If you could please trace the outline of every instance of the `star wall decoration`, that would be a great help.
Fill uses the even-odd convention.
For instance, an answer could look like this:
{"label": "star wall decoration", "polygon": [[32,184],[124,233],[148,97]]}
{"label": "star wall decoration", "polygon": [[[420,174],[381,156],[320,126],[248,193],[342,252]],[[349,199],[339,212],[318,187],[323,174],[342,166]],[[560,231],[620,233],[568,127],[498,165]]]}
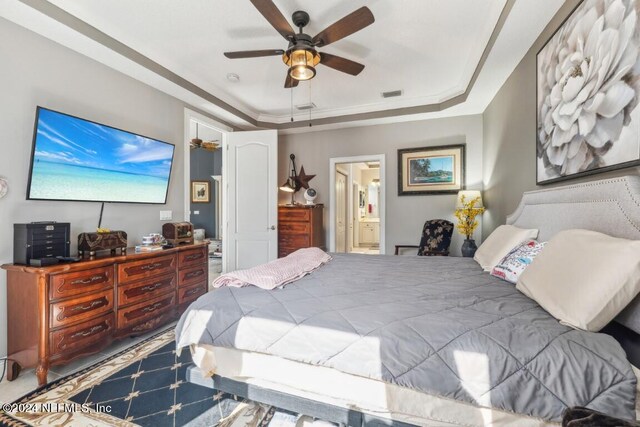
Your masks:
{"label": "star wall decoration", "polygon": [[300,170],[300,173],[296,176],[298,177],[290,177],[295,180],[296,186],[296,191],[300,190],[302,188],[308,189],[309,187],[309,181],[315,177],[317,175],[308,175],[305,173],[304,166],[302,166]]}

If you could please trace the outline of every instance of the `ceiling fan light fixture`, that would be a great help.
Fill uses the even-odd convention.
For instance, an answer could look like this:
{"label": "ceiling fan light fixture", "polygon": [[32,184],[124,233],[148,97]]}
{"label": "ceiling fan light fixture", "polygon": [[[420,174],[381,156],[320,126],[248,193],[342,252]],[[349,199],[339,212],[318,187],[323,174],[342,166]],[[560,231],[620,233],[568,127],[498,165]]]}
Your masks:
{"label": "ceiling fan light fixture", "polygon": [[296,80],[304,81],[312,79],[316,73],[315,68],[311,66],[299,65],[291,68],[289,73],[292,78]]}
{"label": "ceiling fan light fixture", "polygon": [[289,68],[289,75],[294,79],[303,81],[312,79],[316,75],[315,67],[321,60],[320,55],[314,49],[306,48],[294,48],[287,51],[283,54],[283,61]]}

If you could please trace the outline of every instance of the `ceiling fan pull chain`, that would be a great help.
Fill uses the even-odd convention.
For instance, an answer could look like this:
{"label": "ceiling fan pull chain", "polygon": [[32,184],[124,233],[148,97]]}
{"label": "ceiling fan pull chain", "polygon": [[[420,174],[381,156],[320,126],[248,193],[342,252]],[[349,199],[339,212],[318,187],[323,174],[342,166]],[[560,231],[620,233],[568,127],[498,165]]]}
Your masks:
{"label": "ceiling fan pull chain", "polygon": [[[309,92],[309,104],[307,105],[312,105],[311,96],[311,81],[308,82]],[[309,114],[309,127],[312,127],[311,116],[311,108],[308,110]]]}
{"label": "ceiling fan pull chain", "polygon": [[291,86],[290,89],[290,108],[291,122],[294,122],[293,113],[293,86]]}

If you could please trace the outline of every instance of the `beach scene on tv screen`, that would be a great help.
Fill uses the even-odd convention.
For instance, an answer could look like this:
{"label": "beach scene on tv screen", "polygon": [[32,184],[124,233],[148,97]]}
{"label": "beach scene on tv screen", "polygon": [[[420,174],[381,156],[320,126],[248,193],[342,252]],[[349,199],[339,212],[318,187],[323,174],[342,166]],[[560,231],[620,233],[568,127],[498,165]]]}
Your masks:
{"label": "beach scene on tv screen", "polygon": [[165,203],[172,161],[174,146],[163,142],[69,116],[49,110],[40,109],[36,131],[30,191],[30,199],[71,200],[147,203]]}

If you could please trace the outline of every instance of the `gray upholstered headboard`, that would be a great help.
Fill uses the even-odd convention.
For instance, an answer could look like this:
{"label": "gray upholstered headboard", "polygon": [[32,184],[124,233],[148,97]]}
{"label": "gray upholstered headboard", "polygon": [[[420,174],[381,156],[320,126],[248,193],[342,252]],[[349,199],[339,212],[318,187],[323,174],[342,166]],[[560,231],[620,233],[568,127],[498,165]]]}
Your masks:
{"label": "gray upholstered headboard", "polygon": [[523,228],[539,228],[539,240],[544,241],[548,240],[557,232],[568,229],[588,229],[623,238],[640,240],[640,176],[621,177],[534,191],[526,192],[515,212],[507,217],[507,223]]}
{"label": "gray upholstered headboard", "polygon": [[[538,241],[547,241],[558,232],[567,229],[589,229],[622,238],[640,240],[640,176],[621,177],[528,192],[524,193],[523,197],[516,211],[507,218],[507,223],[522,228],[539,228]],[[640,334],[640,295],[616,318],[618,322]]]}

